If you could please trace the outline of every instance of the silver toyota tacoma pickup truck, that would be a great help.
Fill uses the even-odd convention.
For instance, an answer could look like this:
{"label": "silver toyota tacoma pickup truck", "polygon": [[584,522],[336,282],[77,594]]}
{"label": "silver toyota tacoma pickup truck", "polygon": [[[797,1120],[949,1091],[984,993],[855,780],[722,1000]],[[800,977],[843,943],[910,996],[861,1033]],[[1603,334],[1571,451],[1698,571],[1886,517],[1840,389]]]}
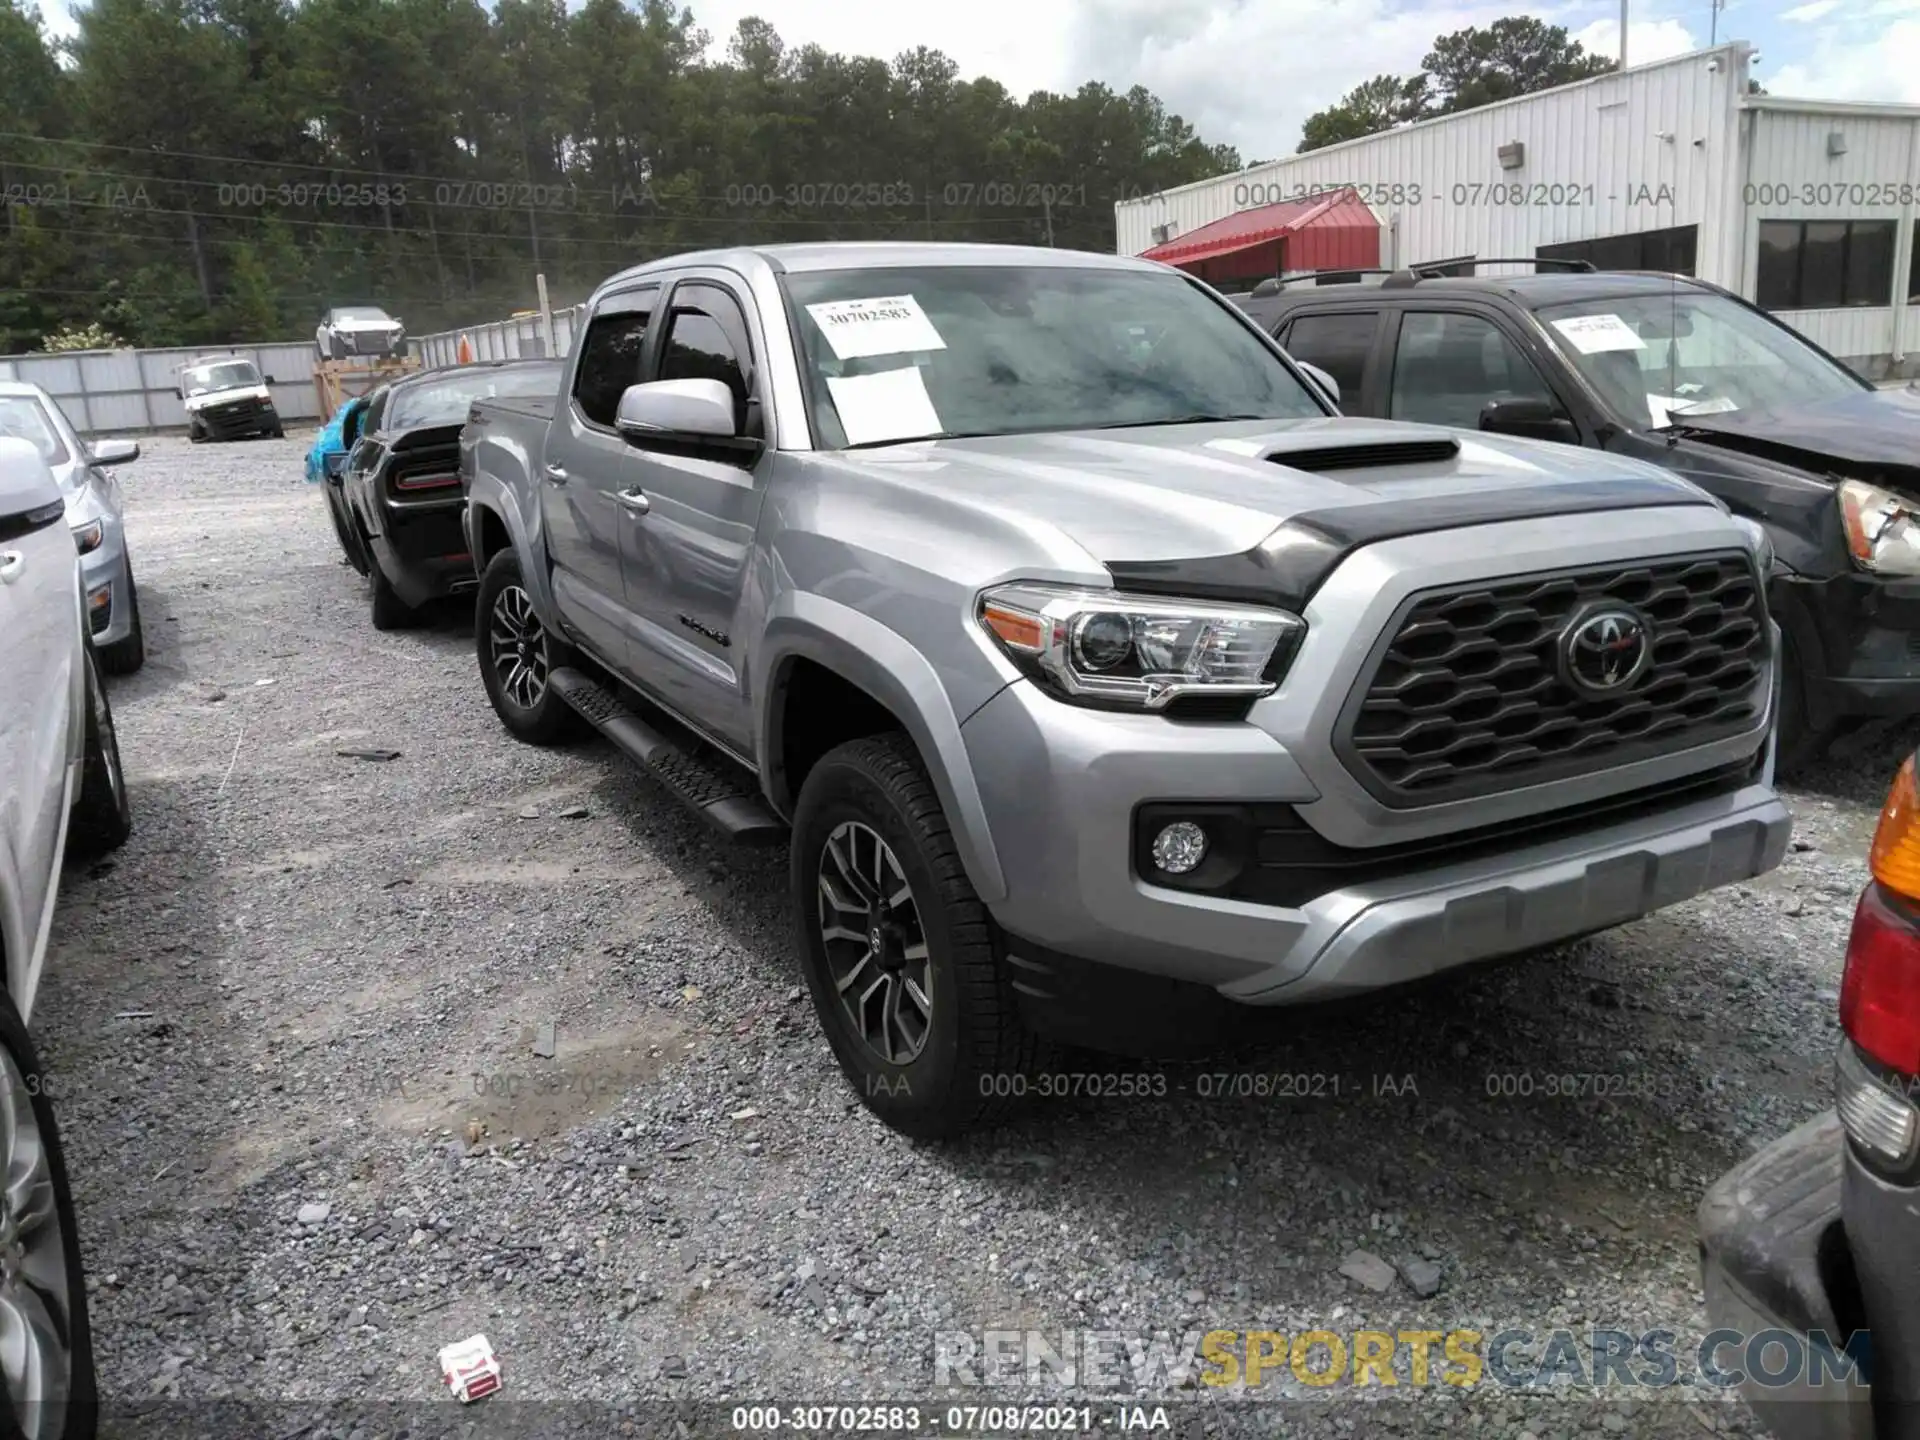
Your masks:
{"label": "silver toyota tacoma pickup truck", "polygon": [[1591,933],[1778,864],[1791,823],[1771,784],[1775,637],[1761,583],[1773,561],[1760,531],[1666,471],[1599,452],[1337,415],[1323,390],[1229,303],[1181,273],[1125,258],[1019,247],[824,244],[682,255],[623,272],[599,287],[553,399],[476,402],[460,442],[481,680],[507,730],[552,745],[590,724],[728,834],[790,844],[797,956],[832,1048],[866,1105],[901,1132],[939,1137],[985,1121],[1023,1092],[1058,1042],[1136,1054],[1191,1049],[1225,1012],[1351,995]]}

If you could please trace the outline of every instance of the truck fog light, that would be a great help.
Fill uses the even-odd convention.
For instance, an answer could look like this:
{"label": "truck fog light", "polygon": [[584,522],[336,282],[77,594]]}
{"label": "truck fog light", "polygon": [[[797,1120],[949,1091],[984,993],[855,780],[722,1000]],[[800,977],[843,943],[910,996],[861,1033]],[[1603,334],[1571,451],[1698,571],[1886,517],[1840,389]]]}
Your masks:
{"label": "truck fog light", "polygon": [[1191,872],[1204,860],[1208,847],[1207,836],[1198,824],[1188,821],[1178,821],[1163,828],[1152,842],[1151,853],[1157,867],[1166,873],[1179,875]]}

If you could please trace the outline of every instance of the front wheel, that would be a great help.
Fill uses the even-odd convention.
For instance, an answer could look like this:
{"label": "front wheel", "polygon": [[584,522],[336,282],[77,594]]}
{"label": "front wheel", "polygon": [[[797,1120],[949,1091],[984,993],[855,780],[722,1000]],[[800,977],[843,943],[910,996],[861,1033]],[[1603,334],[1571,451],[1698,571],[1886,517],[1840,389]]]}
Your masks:
{"label": "front wheel", "polygon": [[50,1096],[58,1090],[57,1080],[44,1072],[11,997],[0,992],[0,1155],[6,1176],[5,1199],[0,1204],[0,1252],[13,1257],[0,1271],[0,1373],[6,1392],[0,1410],[14,1425],[0,1432],[43,1440],[92,1440],[97,1428],[97,1386],[83,1269],[71,1191]]}
{"label": "front wheel", "polygon": [[1020,1101],[1044,1056],[1044,1044],[1023,1026],[987,912],[966,875],[932,785],[909,738],[895,733],[848,742],[823,757],[807,775],[796,809],[790,865],[802,966],[817,1014],[841,1069],[867,1107],[889,1127],[917,1139],[944,1139],[991,1123]]}
{"label": "front wheel", "polygon": [[549,684],[552,670],[573,663],[572,650],[548,631],[535,610],[516,554],[510,546],[496,553],[486,567],[476,597],[475,624],[477,654],[483,685],[500,721],[516,738],[543,747],[560,744],[581,734],[586,724]]}

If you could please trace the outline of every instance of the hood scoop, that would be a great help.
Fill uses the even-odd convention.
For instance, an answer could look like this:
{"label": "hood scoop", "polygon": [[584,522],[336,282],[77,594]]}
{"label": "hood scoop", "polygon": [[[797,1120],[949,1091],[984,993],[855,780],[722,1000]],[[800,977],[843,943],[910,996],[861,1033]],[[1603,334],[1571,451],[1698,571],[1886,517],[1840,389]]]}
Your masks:
{"label": "hood scoop", "polygon": [[1297,449],[1277,448],[1263,456],[1266,460],[1298,470],[1316,473],[1395,466],[1444,463],[1457,458],[1461,448],[1458,440],[1448,435],[1402,441],[1380,441]]}

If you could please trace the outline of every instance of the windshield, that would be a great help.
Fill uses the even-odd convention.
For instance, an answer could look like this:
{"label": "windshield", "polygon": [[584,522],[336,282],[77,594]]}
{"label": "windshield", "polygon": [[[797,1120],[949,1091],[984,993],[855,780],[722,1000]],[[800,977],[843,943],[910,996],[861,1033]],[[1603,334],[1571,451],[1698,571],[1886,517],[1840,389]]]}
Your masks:
{"label": "windshield", "polygon": [[251,362],[235,361],[192,368],[183,373],[182,382],[186,395],[190,397],[200,394],[246,386],[256,386],[262,383],[260,372]]}
{"label": "windshield", "polygon": [[490,370],[432,380],[394,390],[392,412],[385,424],[395,430],[462,423],[472,402],[481,399],[553,395],[558,387],[558,368],[549,365]]}
{"label": "windshield", "polygon": [[64,465],[69,459],[68,451],[51,417],[38,399],[30,395],[0,395],[0,437],[22,439],[32,443],[49,467]]}
{"label": "windshield", "polygon": [[332,316],[335,321],[367,321],[381,323],[387,322],[389,318],[384,311],[374,307],[346,307],[333,310]]}
{"label": "windshield", "polygon": [[846,270],[784,276],[794,313],[815,431],[823,448],[869,445],[940,435],[992,435],[1162,424],[1212,419],[1316,417],[1326,413],[1277,356],[1246,324],[1177,273],[1000,265]]}
{"label": "windshield", "polygon": [[1677,291],[1671,294],[1621,298],[1542,308],[1537,314],[1555,345],[1603,397],[1619,418],[1636,427],[1663,428],[1696,416],[1800,406],[1859,392],[1863,382],[1760,314],[1717,294]]}

